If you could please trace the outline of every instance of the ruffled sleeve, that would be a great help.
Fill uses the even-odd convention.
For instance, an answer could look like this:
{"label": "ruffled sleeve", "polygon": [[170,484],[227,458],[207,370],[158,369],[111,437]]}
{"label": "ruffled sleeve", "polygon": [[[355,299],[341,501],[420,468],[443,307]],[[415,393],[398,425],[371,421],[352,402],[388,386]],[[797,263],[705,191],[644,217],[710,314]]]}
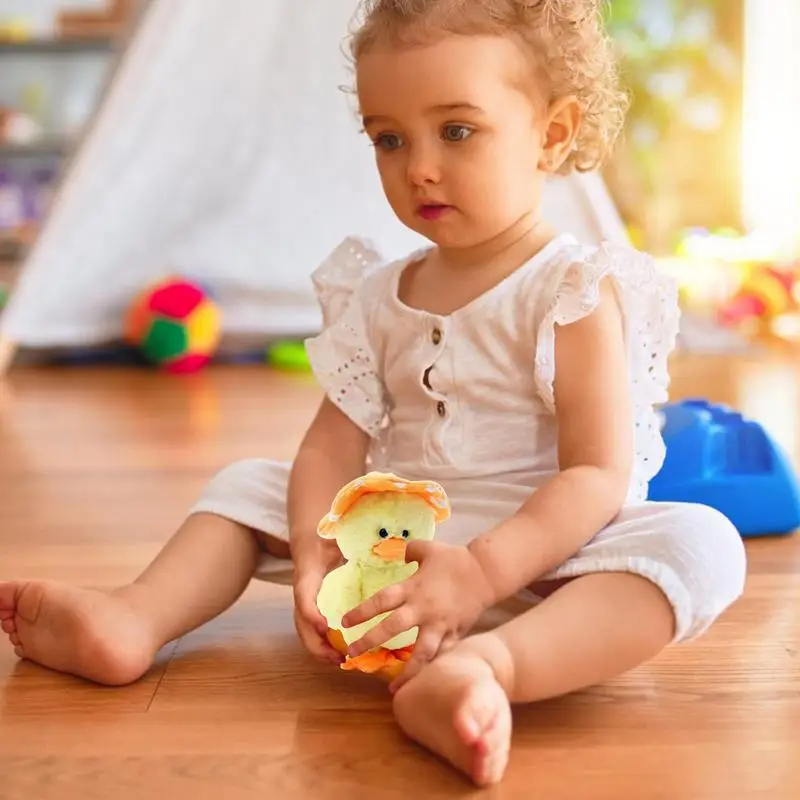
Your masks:
{"label": "ruffled sleeve", "polygon": [[654,406],[667,401],[669,384],[668,359],[676,344],[680,321],[677,284],[661,272],[651,257],[632,248],[607,243],[597,248],[585,249],[581,256],[567,261],[552,285],[548,303],[538,329],[535,362],[535,380],[538,391],[546,407],[554,413],[554,383],[556,366],[554,356],[555,326],[571,324],[589,315],[600,305],[600,284],[606,276],[612,278],[621,303],[626,333],[631,390],[636,418],[636,447],[643,480],[648,480],[660,469],[664,455],[663,440]]}
{"label": "ruffled sleeve", "polygon": [[368,315],[370,306],[367,296],[368,278],[384,264],[380,255],[364,241],[351,238],[344,241],[311,275],[322,313],[323,329],[319,335],[306,340],[306,348],[314,374],[329,398],[357,425],[371,436],[378,435],[385,415],[384,391],[368,336]]}

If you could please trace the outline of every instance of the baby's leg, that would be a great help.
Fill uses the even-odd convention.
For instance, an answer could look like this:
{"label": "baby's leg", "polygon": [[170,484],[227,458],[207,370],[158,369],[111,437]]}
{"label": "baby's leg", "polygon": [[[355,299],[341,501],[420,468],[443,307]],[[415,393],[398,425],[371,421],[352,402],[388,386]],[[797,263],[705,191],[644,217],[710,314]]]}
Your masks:
{"label": "baby's leg", "polygon": [[746,570],[742,541],[731,524],[721,515],[705,507],[651,504],[623,512],[619,519],[550,578],[574,578],[536,607],[496,630],[468,638],[436,660],[398,692],[394,704],[400,726],[413,738],[450,761],[480,785],[499,781],[505,770],[511,736],[510,703],[530,703],[574,692],[625,672],[651,659],[670,643],[700,634],[741,594]]}
{"label": "baby's leg", "polygon": [[[135,681],[149,669],[159,648],[210,620],[231,606],[240,596],[252,578],[264,549],[278,558],[289,558],[288,545],[283,541],[256,533],[253,529],[218,514],[200,511],[191,515],[142,574],[133,583],[110,591],[93,591],[50,582],[0,582],[0,625],[11,641],[17,655],[47,667],[108,685],[123,685]],[[234,493],[237,477],[243,477],[247,467],[271,462],[243,462],[223,470],[210,484],[207,494],[215,494],[223,483]]]}

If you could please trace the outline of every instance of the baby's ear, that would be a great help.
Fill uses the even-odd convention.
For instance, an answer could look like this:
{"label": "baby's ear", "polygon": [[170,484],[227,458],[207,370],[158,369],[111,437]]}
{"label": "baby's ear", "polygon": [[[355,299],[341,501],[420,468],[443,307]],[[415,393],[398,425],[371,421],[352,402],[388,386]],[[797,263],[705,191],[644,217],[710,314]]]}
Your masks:
{"label": "baby's ear", "polygon": [[555,100],[548,109],[547,125],[540,168],[547,172],[557,172],[568,158],[578,135],[582,121],[583,114],[577,98],[572,95]]}

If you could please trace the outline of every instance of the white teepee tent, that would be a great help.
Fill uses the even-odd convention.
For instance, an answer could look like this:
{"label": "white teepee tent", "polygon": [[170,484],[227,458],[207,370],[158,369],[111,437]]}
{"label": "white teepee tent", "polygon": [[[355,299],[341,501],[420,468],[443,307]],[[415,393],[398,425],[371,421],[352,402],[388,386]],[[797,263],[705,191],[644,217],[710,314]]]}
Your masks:
{"label": "white teepee tent", "polygon": [[[69,165],[44,228],[25,265],[10,302],[0,319],[0,374],[17,346],[36,348],[92,345],[119,338],[125,307],[142,287],[169,272],[182,272],[213,286],[224,313],[225,332],[282,337],[315,332],[320,322],[308,275],[347,234],[369,237],[386,256],[401,255],[421,242],[397,222],[386,204],[365,139],[359,135],[351,97],[339,89],[351,80],[341,46],[356,5],[355,0],[306,3],[293,0],[151,0],[124,52],[87,135]],[[625,230],[598,176],[554,180],[545,202],[550,220],[587,240],[625,240]]]}

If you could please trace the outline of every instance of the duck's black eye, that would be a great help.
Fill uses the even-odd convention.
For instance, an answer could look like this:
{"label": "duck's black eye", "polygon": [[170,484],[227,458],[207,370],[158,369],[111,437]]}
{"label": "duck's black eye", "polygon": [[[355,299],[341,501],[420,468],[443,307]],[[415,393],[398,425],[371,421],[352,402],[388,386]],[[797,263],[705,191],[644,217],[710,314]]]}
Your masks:
{"label": "duck's black eye", "polygon": [[385,528],[381,528],[379,531],[379,537],[383,539],[387,539],[389,537],[389,533]]}
{"label": "duck's black eye", "polygon": [[407,530],[403,530],[402,535],[403,538],[408,539],[410,536],[410,532]]}

